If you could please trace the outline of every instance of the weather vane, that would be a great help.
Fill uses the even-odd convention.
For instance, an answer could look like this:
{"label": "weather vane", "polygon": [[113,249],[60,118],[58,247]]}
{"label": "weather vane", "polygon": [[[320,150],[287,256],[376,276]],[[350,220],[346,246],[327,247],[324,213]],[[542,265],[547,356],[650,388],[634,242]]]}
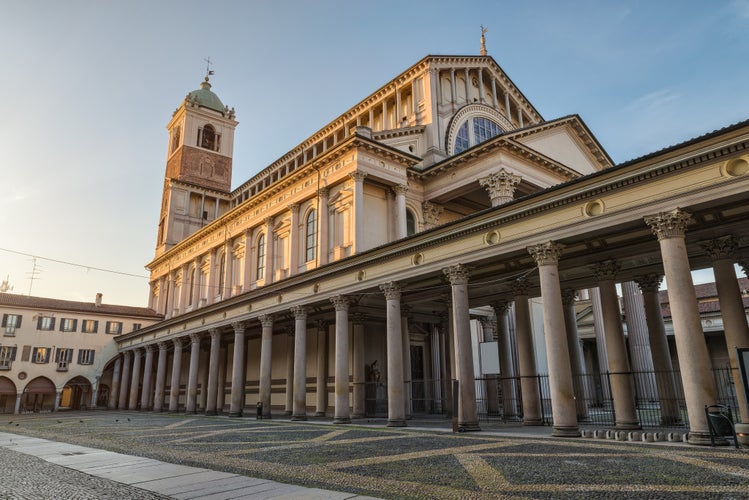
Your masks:
{"label": "weather vane", "polygon": [[480,44],[481,42],[480,55],[485,56],[487,55],[485,33],[489,30],[482,25],[480,25],[481,31]]}
{"label": "weather vane", "polygon": [[215,71],[210,69],[210,65],[213,64],[209,57],[208,57],[203,60],[207,62],[206,69],[206,77],[213,75],[214,75]]}

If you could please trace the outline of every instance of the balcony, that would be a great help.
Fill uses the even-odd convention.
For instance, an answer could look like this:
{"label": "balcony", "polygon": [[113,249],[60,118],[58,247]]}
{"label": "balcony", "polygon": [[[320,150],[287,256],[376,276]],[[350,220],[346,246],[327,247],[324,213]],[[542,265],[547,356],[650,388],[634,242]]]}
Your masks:
{"label": "balcony", "polygon": [[10,337],[14,337],[16,328],[15,326],[6,326],[4,333],[4,336]]}
{"label": "balcony", "polygon": [[68,370],[68,364],[70,364],[66,361],[58,361],[56,371],[61,372],[67,372]]}

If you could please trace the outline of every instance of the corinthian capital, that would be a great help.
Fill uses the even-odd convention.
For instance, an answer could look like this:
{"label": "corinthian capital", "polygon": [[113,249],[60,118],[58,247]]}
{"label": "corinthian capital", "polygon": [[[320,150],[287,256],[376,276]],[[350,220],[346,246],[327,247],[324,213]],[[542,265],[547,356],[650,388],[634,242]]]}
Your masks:
{"label": "corinthian capital", "polygon": [[713,261],[730,259],[728,260],[736,260],[737,240],[731,235],[700,242],[700,245]]}
{"label": "corinthian capital", "polygon": [[499,171],[479,180],[479,184],[487,190],[492,202],[492,206],[496,206],[511,201],[513,198],[515,189],[522,177],[511,173],[502,168]]}
{"label": "corinthian capital", "polygon": [[616,276],[619,271],[621,267],[616,261],[612,260],[606,260],[608,261],[599,262],[595,264],[592,268],[593,273],[598,281],[602,281],[615,280]]}
{"label": "corinthian capital", "polygon": [[445,275],[452,285],[464,285],[468,283],[469,273],[468,269],[462,263],[442,269]]}
{"label": "corinthian capital", "polygon": [[380,290],[382,291],[386,298],[386,300],[399,300],[401,295],[401,287],[396,283],[391,281],[387,283],[379,285]]}
{"label": "corinthian capital", "polygon": [[663,278],[663,276],[656,273],[650,273],[645,275],[635,277],[634,280],[640,289],[642,293],[653,292],[657,292],[660,288]]}
{"label": "corinthian capital", "polygon": [[561,255],[564,245],[553,241],[548,241],[548,242],[527,247],[527,250],[535,260],[538,266],[545,265],[556,265]]}
{"label": "corinthian capital", "polygon": [[273,326],[274,319],[272,314],[263,314],[258,317],[258,319],[260,322],[262,327],[264,328]]}
{"label": "corinthian capital", "polygon": [[649,225],[653,233],[657,236],[659,241],[665,239],[679,237],[683,238],[688,225],[694,222],[691,214],[678,208],[668,212],[659,212],[658,214],[644,217],[645,223]]}
{"label": "corinthian capital", "polygon": [[329,298],[334,307],[335,311],[348,311],[350,303],[349,298],[343,295],[336,295],[336,296]]}

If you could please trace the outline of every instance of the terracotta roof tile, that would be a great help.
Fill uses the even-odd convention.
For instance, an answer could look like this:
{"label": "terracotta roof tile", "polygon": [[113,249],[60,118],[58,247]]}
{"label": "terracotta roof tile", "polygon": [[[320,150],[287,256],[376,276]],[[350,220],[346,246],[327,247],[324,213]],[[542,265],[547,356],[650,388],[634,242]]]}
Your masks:
{"label": "terracotta roof tile", "polygon": [[98,306],[93,302],[84,302],[29,296],[9,293],[0,293],[0,307],[5,306],[30,308],[50,310],[57,310],[115,316],[135,316],[154,319],[155,320],[162,319],[163,316],[148,308],[107,304],[102,304]]}

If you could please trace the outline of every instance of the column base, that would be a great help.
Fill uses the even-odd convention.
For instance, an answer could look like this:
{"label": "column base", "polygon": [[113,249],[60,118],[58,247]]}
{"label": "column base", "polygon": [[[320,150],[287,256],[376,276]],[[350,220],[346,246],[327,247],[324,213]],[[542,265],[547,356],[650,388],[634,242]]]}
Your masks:
{"label": "column base", "polygon": [[522,422],[523,427],[524,426],[542,426],[543,424],[543,419],[539,418],[529,419],[524,418]]}
{"label": "column base", "polygon": [[407,425],[405,419],[395,419],[393,420],[389,419],[386,426],[389,427],[406,427]]}
{"label": "column base", "polygon": [[242,417],[242,413],[241,411],[239,412],[230,412],[228,416],[231,418],[240,417]]}
{"label": "column base", "polygon": [[459,432],[474,432],[481,431],[481,429],[478,423],[479,422],[465,422],[461,423],[459,422],[458,424]]}
{"label": "column base", "polygon": [[206,416],[214,416],[218,415],[218,412],[215,410],[206,410],[205,413]]}
{"label": "column base", "polygon": [[333,421],[333,424],[349,424],[351,423],[351,419],[348,417],[335,417]]}
{"label": "column base", "polygon": [[290,416],[292,415],[292,411],[284,411],[282,415],[285,416]]}
{"label": "column base", "polygon": [[361,419],[365,418],[365,415],[363,414],[353,414],[352,417],[352,419]]}
{"label": "column base", "polygon": [[552,437],[581,437],[581,432],[577,426],[553,426]]}
{"label": "column base", "polygon": [[615,429],[618,430],[638,430],[642,429],[642,428],[639,422],[635,421],[632,421],[628,422],[616,422],[615,425]]}
{"label": "column base", "polygon": [[304,415],[292,415],[291,420],[292,421],[307,421],[307,416],[306,414]]}
{"label": "column base", "polygon": [[[709,432],[692,432],[690,431],[687,436],[686,442],[689,444],[703,446],[711,446],[712,444]],[[715,437],[714,440],[716,445],[728,445],[728,441],[721,437]]]}
{"label": "column base", "polygon": [[313,414],[317,417],[325,417],[327,413],[318,411]]}

